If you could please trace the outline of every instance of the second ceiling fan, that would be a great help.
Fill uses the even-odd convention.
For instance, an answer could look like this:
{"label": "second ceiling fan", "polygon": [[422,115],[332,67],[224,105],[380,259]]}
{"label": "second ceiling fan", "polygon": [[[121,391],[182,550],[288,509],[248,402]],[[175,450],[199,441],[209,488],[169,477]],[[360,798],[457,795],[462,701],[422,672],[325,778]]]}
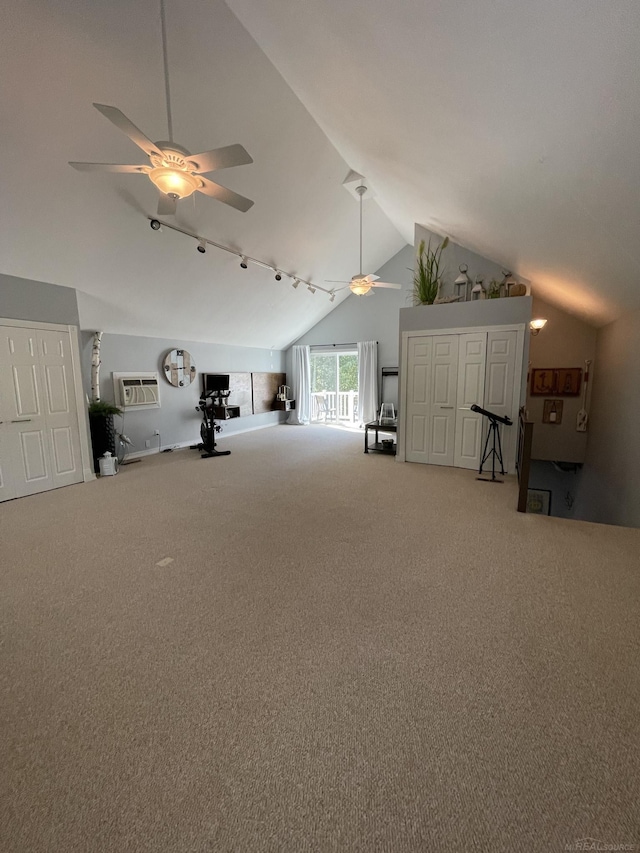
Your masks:
{"label": "second ceiling fan", "polygon": [[[360,272],[352,277],[350,281],[330,281],[327,283],[336,283],[346,285],[354,295],[362,296],[367,295],[371,295],[373,289],[377,288],[398,289],[402,289],[402,284],[384,282],[380,281],[378,276],[371,274],[363,275],[362,268],[362,210],[363,196],[367,191],[367,187],[362,184],[354,188],[359,197],[360,221],[359,242],[359,266]],[[346,288],[338,288],[333,292],[337,292]]]}
{"label": "second ceiling fan", "polygon": [[153,143],[117,107],[95,103],[92,105],[123,132],[149,157],[150,165],[135,165],[71,162],[71,166],[80,171],[96,171],[147,175],[160,192],[158,215],[172,215],[176,213],[178,200],[185,198],[196,192],[212,197],[242,212],[248,211],[254,202],[207,178],[204,174],[226,168],[252,163],[253,159],[241,144],[236,144],[193,155],[185,148],[173,142],[173,133],[168,66],[164,0],[160,1],[168,133],[169,141]]}

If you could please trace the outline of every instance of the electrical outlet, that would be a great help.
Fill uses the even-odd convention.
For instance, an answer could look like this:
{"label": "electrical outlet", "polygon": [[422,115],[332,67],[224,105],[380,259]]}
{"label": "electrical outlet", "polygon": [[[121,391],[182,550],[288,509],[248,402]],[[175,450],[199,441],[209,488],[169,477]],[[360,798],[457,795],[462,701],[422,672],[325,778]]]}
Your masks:
{"label": "electrical outlet", "polygon": [[149,449],[151,446],[151,441],[149,440],[145,440],[145,448]]}

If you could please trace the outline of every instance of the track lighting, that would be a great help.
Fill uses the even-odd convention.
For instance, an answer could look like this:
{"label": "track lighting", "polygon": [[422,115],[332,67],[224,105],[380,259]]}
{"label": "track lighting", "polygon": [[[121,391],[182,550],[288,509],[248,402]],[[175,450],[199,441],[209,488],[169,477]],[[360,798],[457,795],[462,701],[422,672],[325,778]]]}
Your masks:
{"label": "track lighting", "polygon": [[147,216],[152,230],[159,231],[165,228],[182,234],[197,241],[197,251],[203,255],[210,246],[233,255],[240,260],[240,266],[243,270],[248,268],[249,263],[272,272],[276,281],[280,282],[285,277],[290,279],[292,288],[297,289],[301,283],[306,285],[309,292],[314,295],[317,289],[328,295],[332,303],[335,299],[335,291],[313,284],[307,280],[296,276],[292,273],[278,268],[272,264],[250,256],[240,254],[237,249],[217,242],[208,238],[204,238],[197,234],[171,223]]}

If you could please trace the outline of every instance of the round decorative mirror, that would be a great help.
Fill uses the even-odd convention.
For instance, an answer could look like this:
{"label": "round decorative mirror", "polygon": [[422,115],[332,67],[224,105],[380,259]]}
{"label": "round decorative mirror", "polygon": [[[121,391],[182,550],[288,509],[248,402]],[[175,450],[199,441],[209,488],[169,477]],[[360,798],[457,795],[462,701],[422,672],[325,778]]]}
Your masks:
{"label": "round decorative mirror", "polygon": [[196,375],[196,368],[191,355],[187,350],[179,349],[174,349],[167,353],[164,359],[163,364],[164,373],[167,380],[175,387],[185,387],[191,384]]}

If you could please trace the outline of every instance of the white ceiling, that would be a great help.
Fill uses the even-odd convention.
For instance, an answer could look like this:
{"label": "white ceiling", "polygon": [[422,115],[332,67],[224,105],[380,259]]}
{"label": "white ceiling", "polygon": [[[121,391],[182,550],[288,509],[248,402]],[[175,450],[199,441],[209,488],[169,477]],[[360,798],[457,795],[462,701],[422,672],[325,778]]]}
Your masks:
{"label": "white ceiling", "polygon": [[374,183],[380,205],[409,242],[416,221],[532,279],[536,293],[600,325],[640,305],[638,233],[640,229],[640,100],[638,96],[640,5],[636,0],[452,0],[448,3],[426,0],[227,0],[229,6],[244,24],[345,159]]}
{"label": "white ceiling", "polygon": [[[144,154],[90,105],[95,101],[117,106],[154,141],[167,138],[158,0],[110,0],[105,4],[78,0],[25,0],[5,6],[0,23],[0,109],[2,132],[0,272],[78,288],[82,326],[115,332],[283,349],[336,306],[326,296],[274,280],[273,274],[256,266],[241,271],[237,257],[210,248],[202,257],[195,241],[171,231],[153,232],[145,216],[156,213],[157,192],[145,176],[81,174],[67,166],[69,160],[130,163],[145,163]],[[323,285],[324,279],[348,279],[358,271],[358,204],[341,185],[350,168],[222,0],[167,0],[168,42],[175,140],[195,152],[239,142],[247,148],[255,163],[219,173],[220,182],[256,201],[246,215],[199,195],[182,203],[174,223]],[[365,271],[374,271],[405,245],[405,240],[373,200],[365,203]]]}
{"label": "white ceiling", "polygon": [[[220,181],[257,202],[246,215],[201,196],[182,203],[176,224],[313,280],[345,279],[357,272],[357,203],[340,185],[350,167],[366,175],[378,195],[365,206],[365,272],[374,271],[412,239],[416,221],[529,278],[538,294],[599,324],[640,306],[638,232],[640,225],[640,102],[638,98],[640,5],[636,0],[453,0],[449,3],[422,0],[234,0],[166,0],[175,139],[193,151],[241,142],[254,157],[254,164],[220,173]],[[210,249],[204,257],[195,252],[195,242],[174,232],[153,233],[144,217],[155,212],[156,191],[144,177],[76,173],[66,161],[145,162],[142,153],[90,105],[94,101],[115,105],[153,139],[167,138],[158,0],[56,0],[24,0],[4,6],[0,23],[0,113],[2,120],[0,272],[78,288],[83,326],[108,331],[279,348],[288,345],[336,306],[318,292],[313,295],[254,267],[243,273],[234,257]]]}

